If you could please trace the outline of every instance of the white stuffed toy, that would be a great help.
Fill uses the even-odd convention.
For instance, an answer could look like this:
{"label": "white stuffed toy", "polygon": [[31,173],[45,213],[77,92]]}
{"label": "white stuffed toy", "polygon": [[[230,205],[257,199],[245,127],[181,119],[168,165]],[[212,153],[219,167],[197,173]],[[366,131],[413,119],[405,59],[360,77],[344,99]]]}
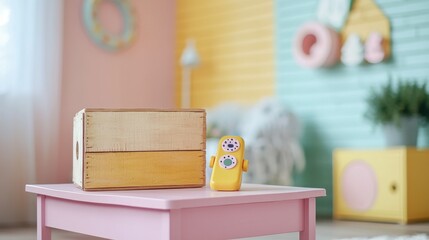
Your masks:
{"label": "white stuffed toy", "polygon": [[[245,158],[249,160],[249,168],[248,173],[243,175],[243,180],[246,182],[268,184],[293,185],[292,174],[294,170],[301,171],[305,168],[305,160],[303,152],[299,142],[299,125],[295,116],[277,99],[270,98],[263,100],[250,108],[234,103],[228,103],[220,105],[208,111],[207,116],[207,157],[215,154],[219,138],[225,135],[235,135],[242,136],[245,141]],[[211,168],[207,167],[207,179],[209,179]]]}
{"label": "white stuffed toy", "polygon": [[249,160],[249,170],[245,177],[246,182],[270,184],[289,185],[293,184],[292,174],[294,170],[302,171],[305,166],[305,160],[302,148],[299,143],[299,125],[295,116],[277,99],[270,98],[260,102],[250,109],[240,123],[240,135],[244,138],[246,146],[245,158]]}

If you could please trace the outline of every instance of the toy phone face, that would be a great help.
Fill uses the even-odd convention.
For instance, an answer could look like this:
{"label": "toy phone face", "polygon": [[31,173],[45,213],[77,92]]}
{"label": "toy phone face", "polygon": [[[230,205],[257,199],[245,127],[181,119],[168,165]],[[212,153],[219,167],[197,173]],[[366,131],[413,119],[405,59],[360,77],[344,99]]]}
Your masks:
{"label": "toy phone face", "polygon": [[217,150],[216,158],[214,163],[213,168],[210,184],[211,188],[217,190],[237,190],[240,188],[241,184],[242,168],[244,156],[244,142],[242,138],[237,136],[225,136],[220,139]]}

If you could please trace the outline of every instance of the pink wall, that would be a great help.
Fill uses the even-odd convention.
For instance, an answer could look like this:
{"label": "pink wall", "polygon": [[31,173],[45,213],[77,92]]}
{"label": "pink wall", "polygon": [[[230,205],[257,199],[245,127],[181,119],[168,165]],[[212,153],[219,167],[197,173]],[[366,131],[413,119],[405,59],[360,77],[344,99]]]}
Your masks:
{"label": "pink wall", "polygon": [[146,107],[155,108],[174,107],[174,58],[175,36],[175,1],[167,0],[141,0],[130,2],[136,11],[137,23],[137,37],[133,45],[122,51],[114,53],[105,51],[93,44],[85,33],[81,17],[82,1],[64,1],[63,79],[62,84],[60,136],[60,165],[58,173],[60,181],[70,182],[72,171],[72,120],[75,113],[84,108],[94,107],[107,108],[135,108]]}

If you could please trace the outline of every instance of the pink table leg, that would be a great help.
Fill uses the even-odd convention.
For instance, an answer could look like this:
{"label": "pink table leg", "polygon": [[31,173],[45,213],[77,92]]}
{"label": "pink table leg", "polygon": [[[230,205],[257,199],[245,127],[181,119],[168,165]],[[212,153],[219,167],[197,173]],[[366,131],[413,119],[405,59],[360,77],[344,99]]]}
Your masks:
{"label": "pink table leg", "polygon": [[300,240],[315,240],[315,229],[316,224],[315,213],[315,198],[311,198],[307,199],[304,199],[304,221],[303,225],[304,229],[300,233]]}
{"label": "pink table leg", "polygon": [[37,239],[40,240],[51,240],[51,230],[50,228],[46,226],[45,222],[46,218],[45,212],[46,208],[46,204],[45,201],[46,197],[42,195],[37,195]]}
{"label": "pink table leg", "polygon": [[182,239],[182,234],[181,217],[181,211],[180,209],[176,209],[174,210],[170,210],[169,217],[169,240],[178,240]]}

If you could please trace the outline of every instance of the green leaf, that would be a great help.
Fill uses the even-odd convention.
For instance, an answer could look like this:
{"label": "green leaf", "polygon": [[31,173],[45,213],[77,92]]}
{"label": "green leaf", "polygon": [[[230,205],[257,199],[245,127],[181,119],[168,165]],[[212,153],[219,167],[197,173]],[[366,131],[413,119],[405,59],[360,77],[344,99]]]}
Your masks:
{"label": "green leaf", "polygon": [[390,78],[386,85],[383,85],[377,89],[372,88],[369,93],[366,99],[367,106],[367,110],[364,116],[375,124],[383,124],[390,123],[399,124],[399,119],[403,116],[418,116],[422,118],[425,123],[429,123],[429,92],[428,94],[426,83],[419,84],[419,82],[415,79],[398,80],[395,86]]}

